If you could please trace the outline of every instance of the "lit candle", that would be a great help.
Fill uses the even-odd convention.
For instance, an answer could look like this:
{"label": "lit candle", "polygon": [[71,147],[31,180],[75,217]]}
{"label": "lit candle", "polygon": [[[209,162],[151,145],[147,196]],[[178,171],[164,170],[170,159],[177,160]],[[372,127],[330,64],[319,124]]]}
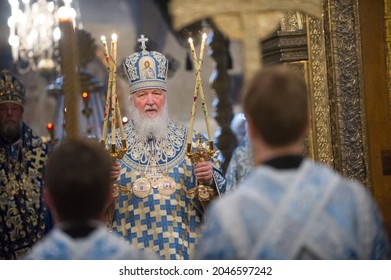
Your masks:
{"label": "lit candle", "polygon": [[109,54],[108,50],[106,38],[105,36],[101,36],[101,40],[103,44],[104,48],[104,53],[106,60],[108,71],[110,68]]}
{"label": "lit candle", "polygon": [[54,130],[54,126],[50,121],[47,125],[47,129],[50,134],[52,134]]}
{"label": "lit candle", "polygon": [[111,37],[112,39],[111,45],[112,49],[111,48],[112,56],[112,60],[114,64],[114,66],[116,66],[117,56],[117,41],[118,37],[117,34],[113,33]]}
{"label": "lit candle", "polygon": [[121,137],[121,140],[125,140],[125,136],[121,113],[116,89],[116,71],[117,51],[117,42],[118,38],[117,34],[113,33],[112,36],[112,45],[113,49],[112,49],[113,69],[113,94],[115,97],[115,109],[117,114],[116,115],[117,119],[118,119]]}
{"label": "lit candle", "polygon": [[[192,142],[193,126],[194,128],[195,115],[197,102],[198,92],[197,85],[194,90],[193,99],[192,109],[191,113],[189,129],[187,141],[188,144],[191,144]],[[188,38],[190,39],[188,40],[190,45],[193,62],[195,68],[197,67],[195,50],[192,38]]]}
{"label": "lit candle", "polygon": [[47,129],[49,133],[50,137],[50,141],[53,141],[54,139],[54,127],[53,123],[49,122],[47,125]]}
{"label": "lit candle", "polygon": [[111,93],[112,73],[111,68],[111,64],[110,60],[109,53],[105,36],[102,36],[101,39],[103,43],[104,47],[104,52],[106,59],[108,75],[109,75],[109,83],[107,89],[106,101],[104,109],[104,116],[102,133],[102,137],[101,139],[104,144],[106,142],[107,132],[109,113],[110,107]]}
{"label": "lit candle", "polygon": [[[208,136],[208,140],[211,141],[212,137],[210,128],[208,115],[207,108],[204,95],[202,83],[201,77],[198,78],[198,89],[200,94],[201,102],[203,110],[206,127]],[[200,73],[200,71],[198,72]],[[198,75],[200,76],[200,74]]]}
{"label": "lit candle", "polygon": [[204,56],[205,43],[207,35],[208,34],[204,33],[203,32],[202,37],[200,52],[200,58],[199,56],[200,71],[202,67],[203,56]]}
{"label": "lit candle", "polygon": [[210,142],[211,138],[211,135],[209,122],[207,109],[203,89],[201,76],[201,72],[203,61],[205,42],[207,35],[206,33],[203,33],[202,36],[201,46],[199,60],[198,65],[197,78],[198,84],[198,88],[200,95],[206,125],[208,135],[208,139]]}
{"label": "lit candle", "polygon": [[190,45],[191,50],[191,54],[194,66],[195,67],[196,67],[198,63],[196,54],[194,44],[192,38],[188,38],[190,39],[188,40]]}
{"label": "lit candle", "polygon": [[65,114],[65,121],[67,136],[68,139],[73,139],[78,138],[79,130],[79,122],[78,118],[79,114],[79,108],[78,104],[80,89],[80,81],[77,70],[78,60],[77,38],[74,30],[72,18],[72,12],[70,9],[63,6],[58,10],[59,24],[61,32],[60,46],[61,64],[61,69],[64,77],[63,88],[65,99],[65,106],[68,110]]}
{"label": "lit candle", "polygon": [[111,144],[115,146],[116,126],[116,111],[117,103],[116,105],[117,100],[116,95],[116,56],[117,40],[117,36],[114,32],[114,34],[112,34],[111,49],[111,70],[112,74],[111,93],[111,119],[112,117],[111,124]]}
{"label": "lit candle", "polygon": [[116,106],[117,116],[119,124],[120,132],[121,136],[121,140],[125,140],[125,136],[122,118],[120,110],[120,108],[118,100],[118,96],[115,97],[117,97]]}
{"label": "lit candle", "polygon": [[[196,75],[196,83],[193,100],[193,107],[191,115],[190,125],[191,133],[193,128],[195,116],[196,104],[198,93],[200,94],[201,102],[208,136],[208,140],[211,140],[211,134],[209,122],[207,109],[204,95],[203,90],[202,81],[201,77],[202,63],[204,52],[206,34],[204,33],[202,37],[202,40],[200,54],[200,61],[198,61],[193,42],[192,38],[189,38],[189,42],[194,66]],[[188,136],[188,143],[190,143],[192,135]]]}

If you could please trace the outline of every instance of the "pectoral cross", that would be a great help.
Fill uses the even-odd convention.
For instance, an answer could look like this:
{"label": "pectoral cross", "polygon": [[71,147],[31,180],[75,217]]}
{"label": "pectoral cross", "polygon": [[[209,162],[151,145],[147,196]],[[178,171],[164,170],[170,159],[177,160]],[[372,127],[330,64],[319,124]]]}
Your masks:
{"label": "pectoral cross", "polygon": [[157,188],[158,185],[157,184],[158,181],[161,177],[161,173],[159,172],[155,161],[154,160],[151,164],[150,172],[149,172],[147,176],[151,180],[152,186],[153,188]]}

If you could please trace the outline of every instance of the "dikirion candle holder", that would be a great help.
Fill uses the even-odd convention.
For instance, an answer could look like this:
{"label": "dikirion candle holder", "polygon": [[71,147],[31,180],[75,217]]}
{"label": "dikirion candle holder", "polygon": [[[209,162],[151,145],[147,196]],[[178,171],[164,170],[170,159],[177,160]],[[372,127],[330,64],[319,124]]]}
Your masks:
{"label": "dikirion candle holder", "polygon": [[[211,157],[214,153],[213,146],[213,142],[209,140],[210,147],[206,148],[202,145],[203,135],[199,135],[197,143],[198,142],[197,146],[193,152],[191,148],[191,144],[187,146],[187,155],[190,159],[193,165],[196,166],[200,162],[205,161],[209,161]],[[216,192],[212,187],[208,185],[208,182],[201,182],[197,181],[197,186],[187,191],[189,197],[193,199],[197,197],[201,202],[209,201],[216,196]]]}
{"label": "dikirion candle holder", "polygon": [[[210,129],[208,113],[203,90],[203,86],[201,76],[203,61],[205,42],[207,35],[203,32],[202,37],[199,59],[197,57],[192,37],[188,40],[190,45],[193,64],[194,66],[196,78],[190,122],[187,143],[187,155],[190,159],[193,165],[195,166],[202,161],[209,161],[215,152]],[[208,136],[208,147],[202,146],[203,135],[198,136],[197,145],[193,152],[192,145],[193,130],[196,111],[198,97],[200,97],[203,112]],[[197,186],[188,191],[188,195],[192,198],[196,197],[202,202],[211,200],[216,194],[215,190],[210,186],[208,186],[209,182],[197,182]]]}

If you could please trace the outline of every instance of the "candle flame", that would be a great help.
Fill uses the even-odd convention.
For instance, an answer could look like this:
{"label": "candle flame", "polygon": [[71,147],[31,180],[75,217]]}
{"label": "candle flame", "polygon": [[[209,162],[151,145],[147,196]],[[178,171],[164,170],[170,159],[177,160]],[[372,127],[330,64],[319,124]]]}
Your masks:
{"label": "candle flame", "polygon": [[106,37],[105,36],[101,36],[101,40],[104,44],[106,41]]}
{"label": "candle flame", "polygon": [[47,128],[49,131],[54,130],[54,125],[53,124],[49,122],[47,125]]}
{"label": "candle flame", "polygon": [[116,33],[113,33],[111,37],[113,41],[117,41],[118,37]]}
{"label": "candle flame", "polygon": [[72,19],[72,12],[71,8],[63,6],[59,8],[57,14],[60,22],[70,22]]}
{"label": "candle flame", "polygon": [[205,33],[202,34],[202,39],[205,40],[207,36],[207,34]]}
{"label": "candle flame", "polygon": [[188,41],[191,45],[193,42],[192,38],[190,37],[188,40]]}

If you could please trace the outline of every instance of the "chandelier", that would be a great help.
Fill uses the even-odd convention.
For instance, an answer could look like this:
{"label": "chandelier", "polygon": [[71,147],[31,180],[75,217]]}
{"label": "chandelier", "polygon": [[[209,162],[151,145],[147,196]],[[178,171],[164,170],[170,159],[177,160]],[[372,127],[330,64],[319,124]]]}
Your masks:
{"label": "chandelier", "polygon": [[67,7],[72,12],[73,26],[81,29],[81,22],[76,18],[80,18],[77,1],[67,0],[60,1],[54,0],[50,1],[44,0],[8,0],[11,7],[11,15],[8,20],[8,25],[10,30],[9,43],[12,48],[12,55],[17,71],[21,74],[31,71],[37,71],[45,76],[55,74],[59,72],[58,53],[58,42],[61,37],[61,33],[59,28],[58,9],[63,6]]}

